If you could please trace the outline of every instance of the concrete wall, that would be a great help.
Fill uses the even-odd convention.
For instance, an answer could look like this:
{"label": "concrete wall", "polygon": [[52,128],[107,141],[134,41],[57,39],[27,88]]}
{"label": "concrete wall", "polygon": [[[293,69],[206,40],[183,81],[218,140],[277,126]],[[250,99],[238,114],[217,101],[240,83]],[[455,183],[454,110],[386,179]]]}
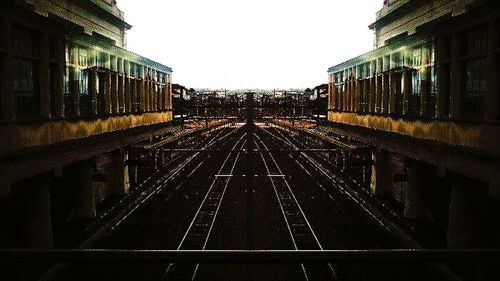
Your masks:
{"label": "concrete wall", "polygon": [[172,112],[159,112],[157,113],[146,113],[139,115],[116,116],[94,120],[87,120],[69,121],[71,120],[50,121],[33,124],[9,124],[0,126],[0,133],[3,137],[0,146],[0,155],[18,150],[30,148],[42,145],[48,145],[63,141],[75,140],[84,138],[99,134],[115,132],[126,129],[149,125],[158,124],[172,120]]}
{"label": "concrete wall", "polygon": [[[37,12],[45,15],[52,14],[65,19],[81,26],[84,30],[84,32],[90,35],[95,32],[107,37],[115,41],[117,46],[122,47],[126,47],[126,24],[114,22],[108,19],[105,19],[94,11],[95,12],[90,11],[75,3],[75,1],[63,0],[49,0],[47,1],[26,1],[33,3]],[[123,13],[115,7],[115,11],[110,9],[110,16],[123,19]]]}
{"label": "concrete wall", "polygon": [[[411,34],[415,33],[417,27],[442,16],[448,13],[459,14],[464,12],[466,5],[476,0],[461,1],[451,0],[412,1],[402,0],[390,6],[385,6],[377,13],[377,20],[374,24],[375,34],[376,34],[375,43],[375,47],[377,48],[385,45],[385,41],[406,32],[411,35]],[[426,2],[423,4],[418,6],[418,8],[413,8],[386,24],[378,24],[377,21],[387,16],[399,13],[399,7],[400,7],[408,2]]]}
{"label": "concrete wall", "polygon": [[351,125],[360,126],[382,131],[396,133],[418,139],[435,141],[444,143],[455,146],[457,145],[480,150],[487,154],[494,155],[500,158],[500,142],[497,140],[500,135],[500,126],[494,123],[477,124],[473,123],[441,120],[415,120],[384,116],[370,115],[361,115],[354,113],[329,112],[328,120],[339,123]]}

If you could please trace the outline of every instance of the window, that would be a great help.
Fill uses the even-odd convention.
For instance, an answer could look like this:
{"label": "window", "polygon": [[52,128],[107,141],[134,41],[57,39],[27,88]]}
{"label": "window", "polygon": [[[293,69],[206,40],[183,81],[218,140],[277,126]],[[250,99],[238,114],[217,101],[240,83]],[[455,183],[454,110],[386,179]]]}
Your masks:
{"label": "window", "polygon": [[460,43],[461,49],[463,72],[462,74],[465,85],[462,84],[462,94],[461,113],[464,115],[478,117],[482,115],[484,108],[484,98],[486,94],[487,48],[488,50],[488,28],[479,26],[464,33]]}
{"label": "window", "polygon": [[12,67],[13,91],[15,96],[16,112],[17,116],[22,117],[32,117],[40,114],[40,100],[39,93],[37,89],[37,83],[38,81],[36,73],[38,62],[36,55],[38,54],[37,50],[34,48],[36,39],[34,34],[31,30],[16,26],[13,26],[12,33],[12,49],[14,56]]}
{"label": "window", "polygon": [[468,114],[478,114],[482,113],[483,109],[484,97],[486,94],[486,58],[480,58],[478,59],[469,60],[466,62],[465,73],[466,89],[463,101],[463,113],[467,115]]}
{"label": "window", "polygon": [[403,105],[403,100],[402,96],[404,83],[403,85],[403,76],[401,72],[396,72],[398,73],[392,74],[394,75],[393,77],[395,81],[395,87],[394,100],[395,112],[392,114],[399,115],[402,113]]}
{"label": "window", "polygon": [[[430,117],[434,117],[436,114],[436,106],[437,86],[436,79],[437,73],[435,65],[433,65],[430,69],[430,80],[428,84],[429,88],[429,95],[427,98],[426,110],[426,114]],[[431,62],[435,62],[435,49],[431,47],[430,52],[430,60]]]}
{"label": "window", "polygon": [[103,115],[101,114],[105,114],[105,102],[104,98],[105,90],[104,91],[105,87],[106,74],[102,72],[97,72],[96,78],[97,92],[96,92],[97,106],[98,114]]}
{"label": "window", "polygon": [[421,48],[417,48],[413,50],[412,61],[412,66],[416,68],[422,66],[422,50]]}
{"label": "window", "polygon": [[409,98],[408,102],[408,106],[409,114],[417,115],[420,111],[420,102],[422,86],[422,80],[423,80],[421,68],[422,66],[422,48],[417,48],[412,51],[411,63],[414,69],[411,75],[411,89]]}
{"label": "window", "polygon": [[81,49],[80,48],[79,53],[78,65],[82,67],[86,67],[90,64],[87,63],[89,62],[88,58],[88,54],[87,50],[83,49]]}
{"label": "window", "polygon": [[461,46],[461,51],[462,55],[472,56],[475,55],[481,55],[487,52],[488,44],[488,31],[487,27],[479,27],[469,31],[465,33],[462,39]]}
{"label": "window", "polygon": [[98,67],[104,68],[106,65],[107,57],[106,59],[106,54],[100,52],[96,52],[96,54],[95,58],[96,64],[94,64]]}
{"label": "window", "polygon": [[381,58],[379,59],[378,60],[378,64],[377,71],[378,73],[382,73],[384,70],[384,60],[385,59]]}
{"label": "window", "polygon": [[74,68],[70,66],[66,66],[64,72],[64,87],[63,89],[64,93],[65,113],[65,117],[71,117],[75,116],[74,103],[73,89],[72,86],[74,82],[70,80],[70,73],[74,74]]}
{"label": "window", "polygon": [[39,114],[40,110],[39,103],[39,96],[35,93],[34,78],[34,65],[33,61],[29,60],[21,59],[15,59],[13,62],[13,70],[12,70],[14,94],[16,98],[16,106],[17,114],[22,116],[31,115],[35,115]]}
{"label": "window", "polygon": [[395,53],[393,57],[393,60],[395,67],[403,67],[405,64],[405,59],[404,55],[400,53]]}
{"label": "window", "polygon": [[161,87],[157,84],[155,84],[155,90],[156,102],[156,106],[155,110],[157,111],[161,110],[162,94],[162,90],[161,92],[162,87]]}
{"label": "window", "polygon": [[92,102],[91,97],[89,93],[89,76],[88,71],[79,71],[78,76],[79,85],[80,97],[80,111],[81,115],[90,115],[92,112]]}
{"label": "window", "polygon": [[14,27],[12,31],[12,50],[16,55],[25,56],[31,57],[35,55],[34,44],[34,35],[30,30],[18,27]]}

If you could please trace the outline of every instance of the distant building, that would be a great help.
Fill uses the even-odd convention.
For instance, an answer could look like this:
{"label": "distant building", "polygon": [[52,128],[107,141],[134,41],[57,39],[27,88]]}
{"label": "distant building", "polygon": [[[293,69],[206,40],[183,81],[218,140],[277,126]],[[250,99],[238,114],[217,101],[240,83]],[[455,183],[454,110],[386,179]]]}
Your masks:
{"label": "distant building", "polygon": [[[482,237],[477,230],[458,221],[477,219],[473,213],[479,205],[488,206],[492,201],[470,201],[474,194],[487,193],[490,198],[500,198],[500,125],[500,81],[498,77],[500,69],[500,2],[485,0],[431,0],[427,1],[409,0],[386,0],[370,27],[375,33],[374,50],[329,68],[329,107],[328,119],[336,131],[376,147],[374,170],[377,176],[373,183],[373,191],[378,194],[387,193],[405,204],[405,214],[411,217],[422,216],[426,206],[416,203],[423,192],[427,198],[432,198],[434,193],[452,186],[450,197],[452,208],[449,214],[448,243],[449,247],[474,247],[488,245],[487,240],[474,240],[473,237]],[[441,182],[441,187],[428,188],[424,193],[422,184],[410,179],[417,174],[428,181]],[[392,176],[399,173],[408,174],[409,180],[403,184],[394,182]],[[339,40],[339,44],[349,44],[349,39]],[[393,190],[404,185],[400,193]],[[457,207],[463,203],[469,207]],[[460,185],[467,187],[461,190]]]}

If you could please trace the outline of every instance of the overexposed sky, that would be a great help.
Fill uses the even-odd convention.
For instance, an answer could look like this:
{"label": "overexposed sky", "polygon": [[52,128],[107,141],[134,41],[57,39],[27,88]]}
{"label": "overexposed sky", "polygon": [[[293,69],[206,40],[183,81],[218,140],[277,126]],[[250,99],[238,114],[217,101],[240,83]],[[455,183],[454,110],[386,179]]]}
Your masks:
{"label": "overexposed sky", "polygon": [[128,49],[173,68],[173,81],[189,88],[225,88],[229,89],[248,88],[299,88],[312,87],[327,82],[327,71],[329,67],[371,50],[373,45],[373,32],[367,28],[375,19],[375,14],[382,6],[383,0],[190,0],[118,0],[118,6],[125,13],[126,21],[134,27],[128,32]]}

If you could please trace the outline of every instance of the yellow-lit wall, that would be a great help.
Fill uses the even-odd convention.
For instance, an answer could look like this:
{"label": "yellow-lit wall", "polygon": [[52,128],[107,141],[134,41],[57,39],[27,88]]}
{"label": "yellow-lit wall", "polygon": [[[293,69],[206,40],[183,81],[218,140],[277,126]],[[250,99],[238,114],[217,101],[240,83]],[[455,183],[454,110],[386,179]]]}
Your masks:
{"label": "yellow-lit wall", "polygon": [[0,126],[0,134],[2,138],[0,145],[0,154],[27,148],[38,146],[55,144],[59,142],[80,139],[96,135],[144,126],[167,122],[172,120],[172,112],[153,112],[137,115],[115,116],[98,119],[73,121],[69,120],[51,121],[27,124],[17,123],[7,124]]}
{"label": "yellow-lit wall", "polygon": [[488,123],[461,122],[434,120],[415,120],[401,119],[392,117],[371,115],[361,115],[354,113],[349,113],[329,112],[328,116],[328,120],[333,122],[364,127],[372,129],[395,133],[419,139],[436,141],[451,145],[459,145],[478,149],[496,155],[500,155],[500,143],[497,138],[500,136],[500,124]]}

